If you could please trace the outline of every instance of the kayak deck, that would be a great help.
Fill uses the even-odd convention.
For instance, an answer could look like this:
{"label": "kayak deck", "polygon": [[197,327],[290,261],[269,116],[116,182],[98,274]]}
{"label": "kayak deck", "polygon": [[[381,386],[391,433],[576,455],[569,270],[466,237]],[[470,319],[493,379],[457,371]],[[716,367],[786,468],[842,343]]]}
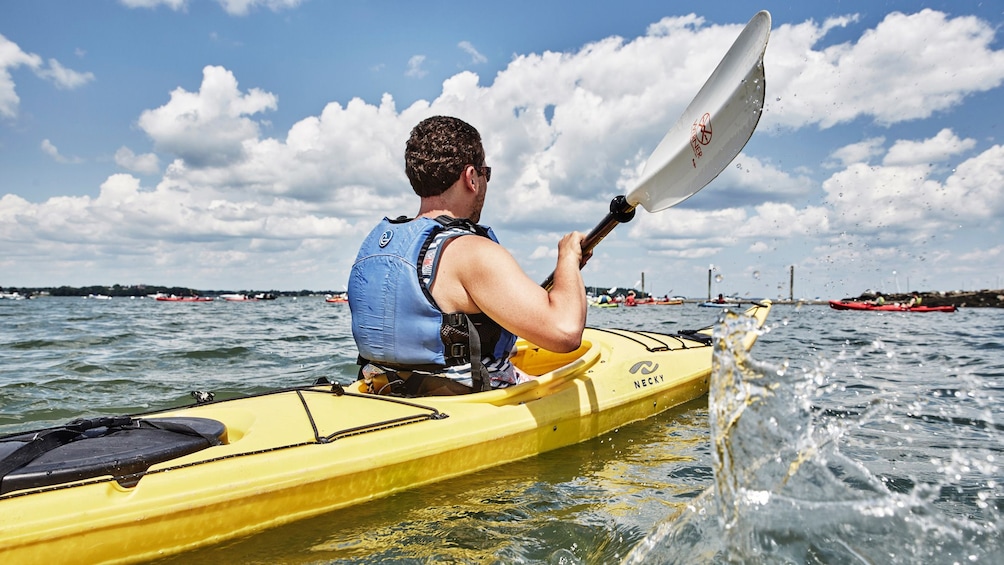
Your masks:
{"label": "kayak deck", "polygon": [[[552,353],[521,341],[513,362],[537,379],[511,388],[453,397],[400,398],[363,393],[360,383],[311,386],[149,414],[142,418],[204,418],[221,422],[226,428],[224,443],[150,466],[147,470],[116,477],[110,475],[0,494],[0,556],[6,562],[43,562],[58,554],[87,563],[140,561],[214,543],[423,485],[514,461],[592,438],[701,396],[707,393],[712,353],[709,331],[689,336],[587,328],[580,350],[565,354]],[[771,305],[750,309],[762,325]],[[750,333],[746,345],[751,346],[756,336]]]}

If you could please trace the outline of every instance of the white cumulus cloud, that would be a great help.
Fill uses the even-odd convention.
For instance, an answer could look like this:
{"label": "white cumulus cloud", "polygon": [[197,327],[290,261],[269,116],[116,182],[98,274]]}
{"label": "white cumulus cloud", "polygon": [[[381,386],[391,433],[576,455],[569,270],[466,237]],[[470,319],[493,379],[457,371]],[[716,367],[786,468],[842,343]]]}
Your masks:
{"label": "white cumulus cloud", "polygon": [[255,88],[243,94],[239,91],[237,81],[232,72],[222,67],[208,66],[203,69],[203,79],[199,92],[189,92],[177,87],[171,94],[169,102],[159,108],[143,111],[137,123],[153,140],[158,149],[178,156],[190,166],[200,166],[240,161],[245,156],[244,143],[257,140],[259,135],[259,124],[248,117],[277,107],[277,96]]}
{"label": "white cumulus cloud", "polygon": [[950,129],[944,127],[935,137],[921,141],[907,140],[898,140],[889,150],[883,160],[883,164],[888,166],[903,165],[926,164],[944,161],[972,149],[977,144],[975,139],[961,139]]}
{"label": "white cumulus cloud", "polygon": [[868,30],[855,42],[845,42],[818,51],[814,47],[834,25],[846,25],[854,19],[830,20],[821,25],[811,21],[795,25],[786,24],[773,31],[765,59],[773,99],[768,99],[767,119],[792,128],[813,124],[826,128],[864,116],[873,117],[879,124],[890,124],[927,117],[958,105],[967,95],[996,88],[1004,81],[1004,51],[994,50],[995,30],[986,22],[972,16],[949,17],[946,13],[925,9],[915,14],[891,13],[873,29]]}
{"label": "white cumulus cloud", "polygon": [[125,169],[139,173],[150,175],[158,173],[160,169],[159,157],[152,153],[137,155],[129,148],[123,146],[118,149],[114,156],[116,164]]}
{"label": "white cumulus cloud", "polygon": [[20,103],[20,99],[16,91],[16,86],[11,71],[22,66],[28,67],[39,77],[52,82],[60,89],[73,90],[95,79],[93,73],[75,71],[64,66],[56,60],[49,58],[47,66],[40,55],[23,51],[18,45],[0,34],[0,115],[9,118],[13,118],[17,116]]}
{"label": "white cumulus cloud", "polygon": [[479,64],[487,62],[487,58],[476,49],[473,44],[467,41],[461,41],[458,45],[459,48],[470,55],[472,64]]}
{"label": "white cumulus cloud", "polygon": [[69,157],[62,155],[56,146],[48,139],[44,139],[41,143],[40,146],[42,150],[56,161],[60,163],[68,164],[73,163],[78,163],[82,162],[82,159],[75,157]]}
{"label": "white cumulus cloud", "polygon": [[80,72],[67,68],[54,59],[48,59],[48,67],[44,68],[39,68],[35,73],[41,77],[50,80],[59,88],[69,90],[77,88],[95,79],[94,73],[88,72]]}
{"label": "white cumulus cloud", "polygon": [[422,68],[427,56],[422,55],[414,55],[409,59],[405,76],[416,78],[422,78],[428,74],[428,72]]}

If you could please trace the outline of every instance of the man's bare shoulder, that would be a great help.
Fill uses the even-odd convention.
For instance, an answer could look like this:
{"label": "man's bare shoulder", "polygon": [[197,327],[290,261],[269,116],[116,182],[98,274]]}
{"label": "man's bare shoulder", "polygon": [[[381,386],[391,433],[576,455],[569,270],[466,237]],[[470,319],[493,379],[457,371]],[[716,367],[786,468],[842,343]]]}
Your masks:
{"label": "man's bare shoulder", "polygon": [[449,253],[454,256],[461,255],[472,257],[478,257],[486,255],[492,258],[496,258],[500,255],[511,256],[507,250],[495,241],[485,237],[479,237],[472,234],[469,236],[463,236],[452,239],[448,245]]}
{"label": "man's bare shoulder", "polygon": [[470,289],[472,285],[483,285],[491,282],[502,283],[495,278],[513,278],[515,273],[521,272],[515,259],[510,252],[498,243],[487,238],[475,236],[464,236],[452,239],[448,245],[442,252],[441,272],[450,273],[463,282],[464,286]]}

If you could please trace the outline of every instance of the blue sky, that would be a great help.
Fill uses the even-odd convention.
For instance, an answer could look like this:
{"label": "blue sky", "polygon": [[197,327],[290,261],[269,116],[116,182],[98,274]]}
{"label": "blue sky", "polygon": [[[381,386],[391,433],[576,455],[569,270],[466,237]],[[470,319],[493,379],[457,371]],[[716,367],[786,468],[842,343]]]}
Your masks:
{"label": "blue sky", "polygon": [[1004,6],[997,2],[704,2],[561,1],[500,3],[283,0],[131,0],[78,1],[0,2],[0,287],[148,283],[219,289],[342,289],[360,239],[381,216],[414,215],[419,205],[403,174],[403,144],[412,125],[432,114],[454,114],[480,128],[493,174],[483,221],[491,225],[527,272],[541,281],[552,269],[559,235],[574,229],[587,232],[603,217],[611,197],[629,191],[645,159],[680,114],[751,16],[759,9],[770,10],[774,24],[766,56],[767,104],[757,132],[733,164],[696,196],[667,211],[639,214],[601,243],[583,274],[589,286],[633,286],[645,272],[647,291],[705,296],[709,268],[715,271],[714,293],[786,298],[790,267],[795,267],[795,297],[840,298],[865,291],[947,290],[1004,287],[1004,143],[1000,140],[1004,100]]}

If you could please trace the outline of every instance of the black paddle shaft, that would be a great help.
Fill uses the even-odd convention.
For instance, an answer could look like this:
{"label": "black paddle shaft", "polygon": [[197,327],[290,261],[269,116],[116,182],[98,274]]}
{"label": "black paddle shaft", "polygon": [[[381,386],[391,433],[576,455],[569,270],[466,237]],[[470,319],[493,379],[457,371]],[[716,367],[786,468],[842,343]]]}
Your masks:
{"label": "black paddle shaft", "polygon": [[[582,243],[582,257],[580,268],[584,267],[596,245],[606,237],[618,224],[627,222],[635,218],[636,206],[629,203],[623,194],[612,199],[610,203],[609,212],[601,222],[587,234]],[[554,280],[554,272],[540,285],[548,291],[552,288]]]}

